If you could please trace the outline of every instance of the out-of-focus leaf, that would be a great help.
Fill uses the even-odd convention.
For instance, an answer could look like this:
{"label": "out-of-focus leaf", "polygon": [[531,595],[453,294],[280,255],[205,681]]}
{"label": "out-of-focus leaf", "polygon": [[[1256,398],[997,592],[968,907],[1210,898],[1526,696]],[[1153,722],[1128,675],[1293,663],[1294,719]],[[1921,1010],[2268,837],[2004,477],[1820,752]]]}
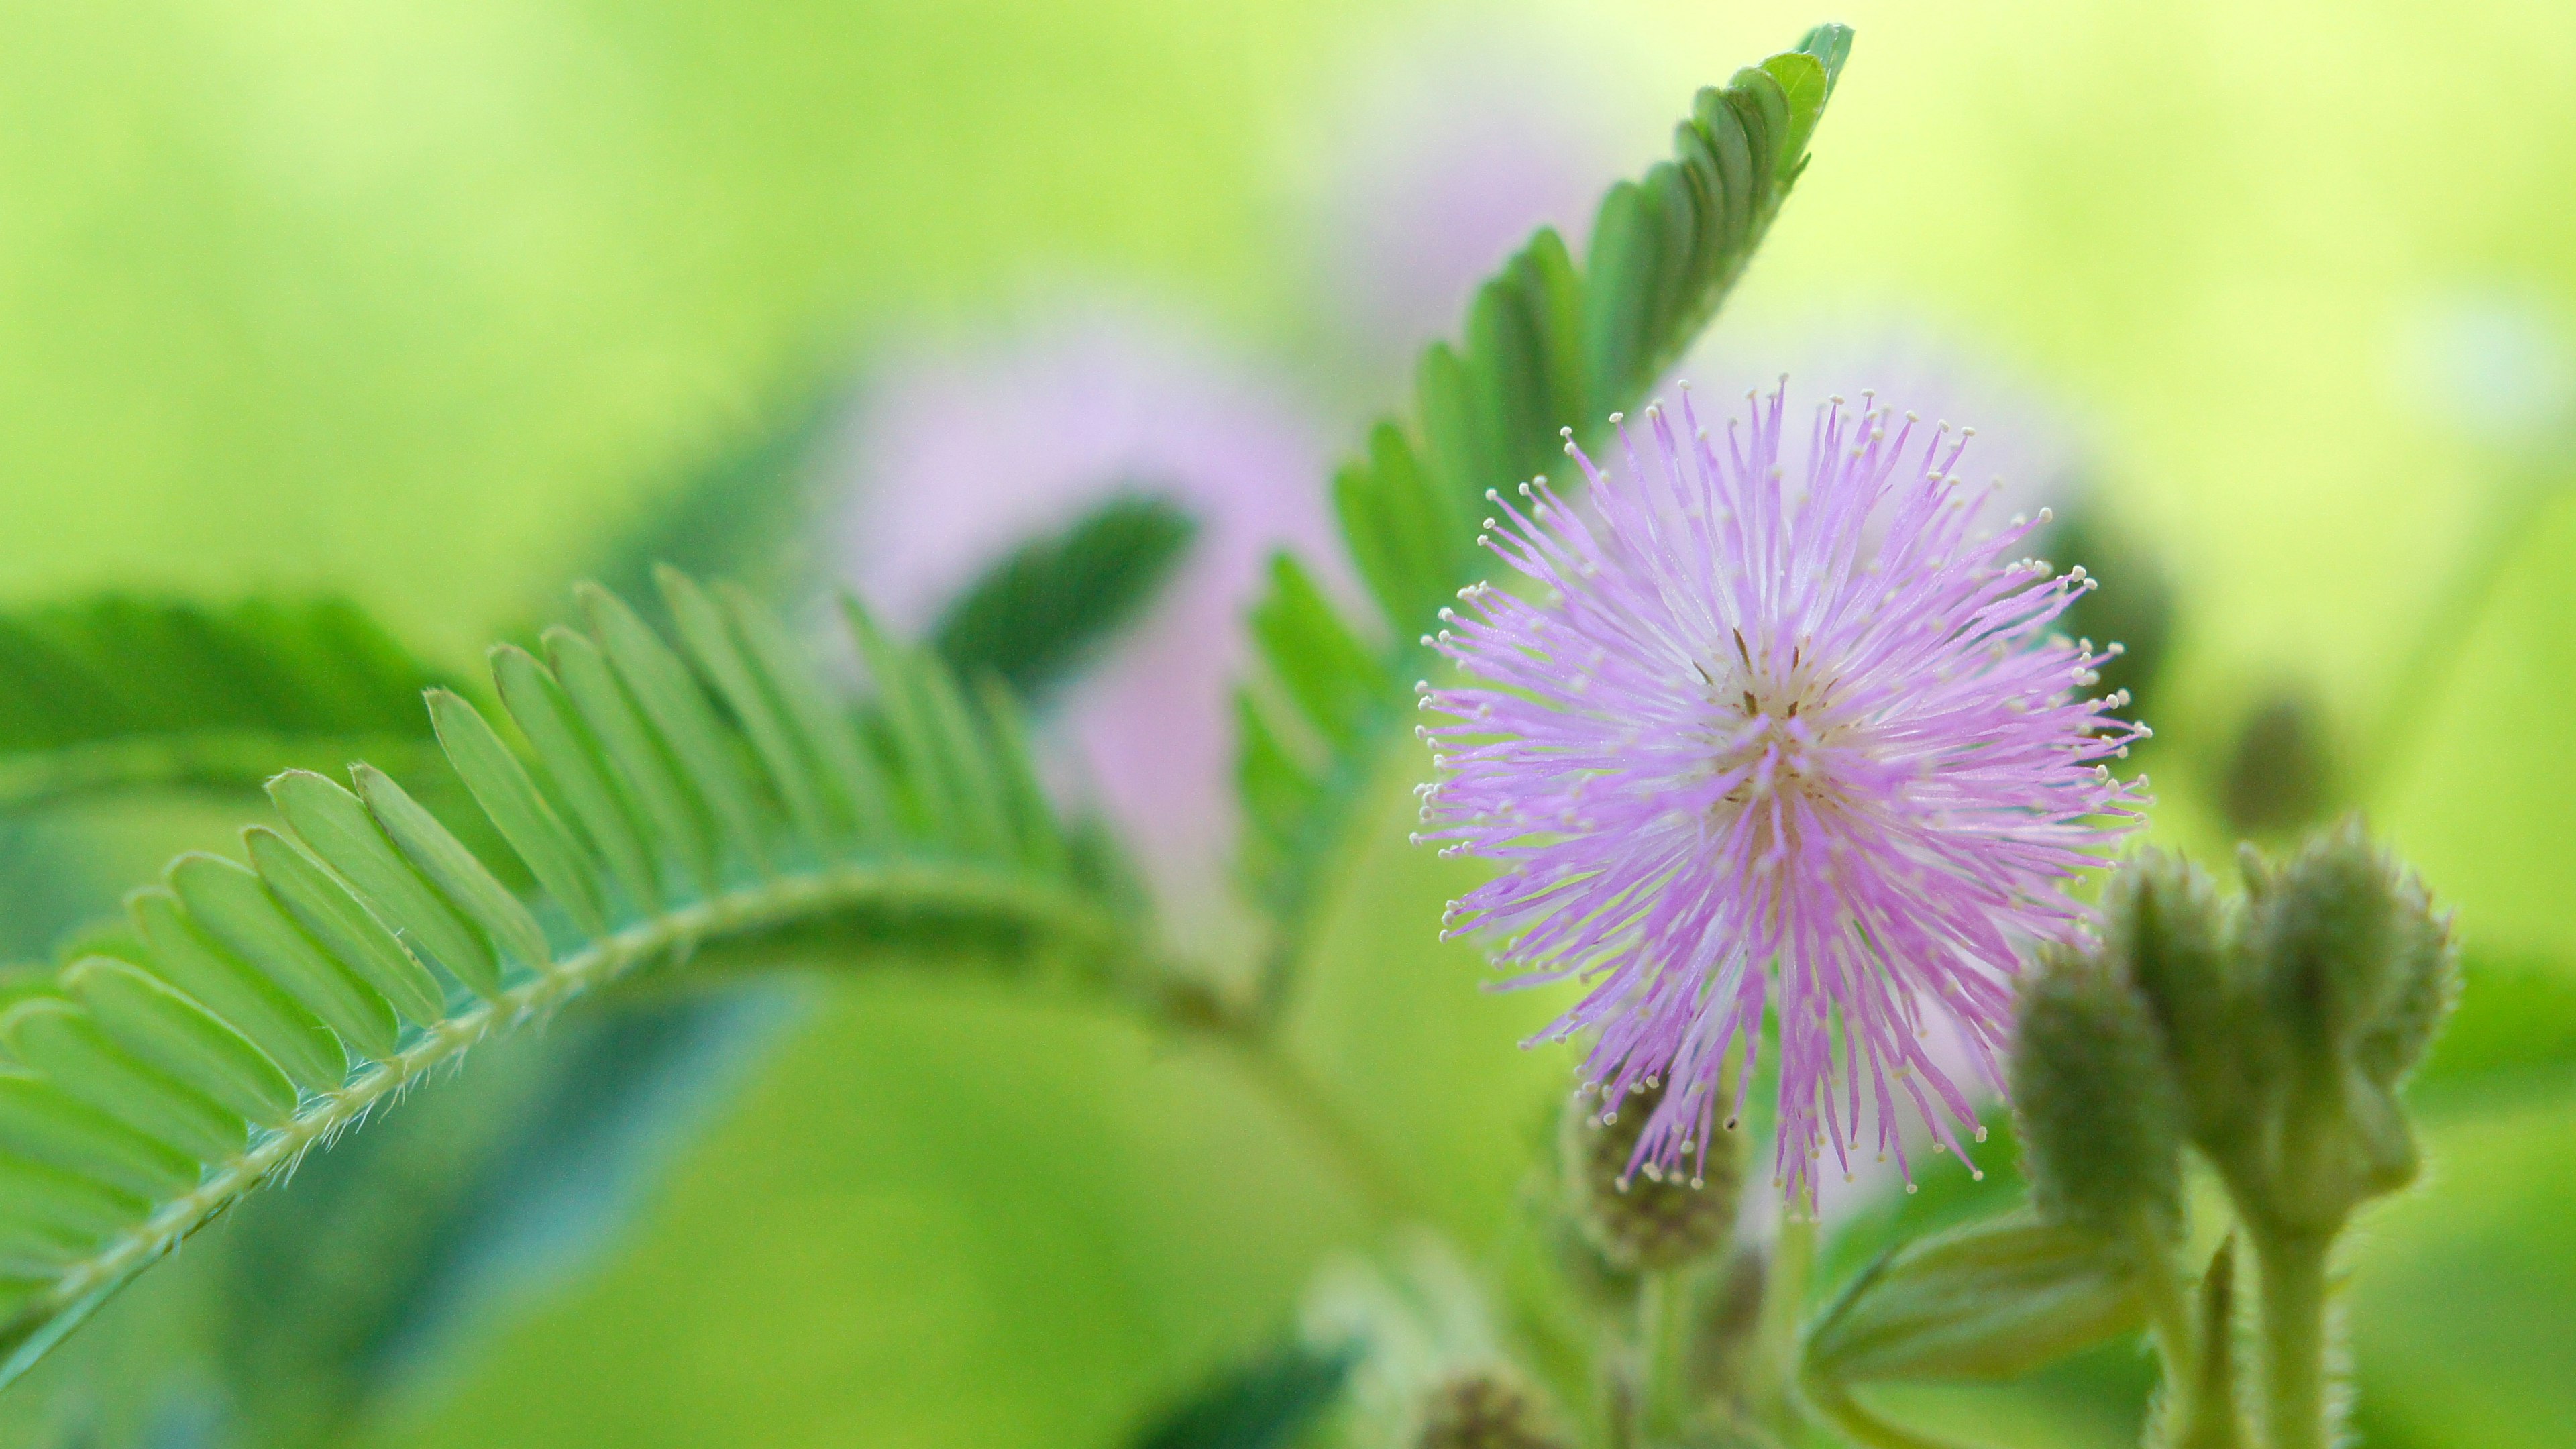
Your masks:
{"label": "out-of-focus leaf", "polygon": [[1024,699],[1039,699],[1104,647],[1116,632],[1140,613],[1177,568],[1195,532],[1195,522],[1178,505],[1158,497],[1130,494],[1114,499],[1059,532],[1027,542],[975,580],[946,609],[931,634],[934,650],[962,677],[996,674]]}
{"label": "out-of-focus leaf", "polygon": [[2413,1081],[2414,1088],[2449,1101],[2487,1089],[2540,1082],[2563,1082],[2576,1066],[2576,967],[2554,958],[2494,954],[2471,947],[2463,956],[2458,1000]]}
{"label": "out-of-focus leaf", "polygon": [[0,811],[96,793],[156,787],[249,787],[290,765],[333,767],[362,752],[407,769],[428,758],[428,728],[420,692],[445,681],[357,607],[343,599],[255,600],[221,606],[110,595],[0,615]]}
{"label": "out-of-focus leaf", "polygon": [[1157,1417],[1130,1440],[1132,1449],[1283,1449],[1328,1408],[1341,1391],[1357,1358],[1357,1349],[1322,1350],[1292,1342],[1228,1368],[1187,1399]]}
{"label": "out-of-focus leaf", "polygon": [[766,601],[776,601],[826,567],[829,533],[813,526],[826,503],[819,460],[851,394],[846,369],[823,368],[824,383],[780,400],[665,482],[634,517],[593,550],[586,567],[551,578],[540,607],[529,611],[535,617],[562,622],[561,585],[576,577],[589,578],[630,601],[653,599],[656,568],[669,567],[700,577],[725,576]]}
{"label": "out-of-focus leaf", "polygon": [[2143,1305],[2126,1251],[2092,1234],[2016,1214],[1911,1243],[1893,1250],[1853,1281],[1807,1330],[1802,1373],[1817,1383],[1843,1386],[1886,1380],[1980,1380],[2012,1377],[2137,1328],[2143,1323]]}

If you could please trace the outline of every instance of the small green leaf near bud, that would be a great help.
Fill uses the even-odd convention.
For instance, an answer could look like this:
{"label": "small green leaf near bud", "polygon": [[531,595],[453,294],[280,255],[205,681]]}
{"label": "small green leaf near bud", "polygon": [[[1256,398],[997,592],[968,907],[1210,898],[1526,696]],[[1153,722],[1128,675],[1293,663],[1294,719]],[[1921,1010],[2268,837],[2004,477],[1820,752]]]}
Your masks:
{"label": "small green leaf near bud", "polygon": [[1993,1380],[2015,1376],[2139,1328],[2145,1315],[2132,1252],[2092,1233],[2015,1214],[1905,1244],[1865,1270],[1808,1329],[1802,1371],[1811,1382],[1839,1386],[1890,1380]]}
{"label": "small green leaf near bud", "polygon": [[2012,1096],[2037,1208],[2045,1218],[2123,1240],[2142,1227],[2162,1238],[2178,1232],[2182,1219],[2181,1150],[2184,1111],[2146,1002],[2114,964],[2098,953],[2054,946],[2042,952],[2035,970],[2024,978],[2010,1065]]}
{"label": "small green leaf near bud", "polygon": [[1713,1135],[1701,1175],[1697,1180],[1631,1168],[1640,1135],[1664,1091],[1655,1085],[1608,1106],[1581,1094],[1568,1105],[1560,1130],[1561,1167],[1570,1212],[1587,1238],[1613,1267],[1632,1272],[1656,1272],[1688,1265],[1720,1251],[1731,1237],[1738,1206],[1743,1145],[1740,1132],[1722,1129]]}
{"label": "small green leaf near bud", "polygon": [[1554,1419],[1533,1389],[1501,1371],[1483,1370],[1456,1375],[1434,1386],[1423,1398],[1420,1429],[1412,1441],[1415,1449],[1567,1449],[1571,1441],[1558,1432]]}

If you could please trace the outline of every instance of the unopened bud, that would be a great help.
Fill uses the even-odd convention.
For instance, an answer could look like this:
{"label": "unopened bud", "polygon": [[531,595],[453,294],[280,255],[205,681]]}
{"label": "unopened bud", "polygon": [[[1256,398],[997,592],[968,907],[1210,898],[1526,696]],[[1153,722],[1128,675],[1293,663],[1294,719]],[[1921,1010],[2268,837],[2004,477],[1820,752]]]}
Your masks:
{"label": "unopened bud", "polygon": [[1535,1392],[1518,1380],[1499,1371],[1487,1370],[1456,1375],[1432,1387],[1423,1400],[1420,1429],[1413,1442],[1417,1449],[1565,1449],[1572,1442],[1561,1434]]}
{"label": "unopened bud", "polygon": [[2243,722],[2221,780],[2220,807],[2229,827],[2240,835],[2276,836],[2311,825],[2325,815],[2333,800],[2333,769],[2328,730],[2322,709],[2302,690],[2281,689],[2256,707]]}
{"label": "unopened bud", "polygon": [[2135,987],[2152,1014],[2170,1071],[2180,1094],[2192,1139],[2213,1151],[2243,1123],[2259,1068],[2262,1034],[2230,941],[2231,914],[2208,875],[2181,858],[2150,850],[2120,869],[2104,895],[2108,956]]}
{"label": "unopened bud", "polygon": [[2246,934],[2247,952],[2267,1014],[2297,1060],[2312,1070],[2327,1071],[2395,1001],[2400,981],[2397,957],[2401,938],[2395,865],[2368,840],[2356,819],[2310,838],[2293,856],[2259,877],[2263,885],[2251,900]]}
{"label": "unopened bud", "polygon": [[1630,1272],[1657,1272],[1686,1265],[1713,1254],[1729,1241],[1736,1217],[1741,1175],[1741,1134],[1719,1127],[1711,1133],[1704,1168],[1693,1151],[1688,1172],[1658,1173],[1631,1166],[1642,1132],[1667,1089],[1647,1087],[1612,1103],[1578,1095],[1569,1105],[1560,1132],[1561,1162],[1570,1212],[1587,1237],[1613,1267]]}
{"label": "unopened bud", "polygon": [[2394,883],[2395,943],[2392,959],[2393,987],[2377,1016],[2363,1028],[2354,1048],[2357,1064],[2370,1079],[2382,1087],[2394,1087],[2415,1068],[2456,1000],[2459,984],[2459,954],[2449,911],[2436,911],[2423,884],[2411,871],[2401,870]]}
{"label": "unopened bud", "polygon": [[2181,1223],[2180,1151],[2184,1112],[2147,1003],[2121,971],[2099,954],[2052,945],[2023,980],[2010,1068],[2012,1096],[2035,1204],[2044,1217],[2123,1240],[2141,1224],[2162,1236],[2177,1231]]}

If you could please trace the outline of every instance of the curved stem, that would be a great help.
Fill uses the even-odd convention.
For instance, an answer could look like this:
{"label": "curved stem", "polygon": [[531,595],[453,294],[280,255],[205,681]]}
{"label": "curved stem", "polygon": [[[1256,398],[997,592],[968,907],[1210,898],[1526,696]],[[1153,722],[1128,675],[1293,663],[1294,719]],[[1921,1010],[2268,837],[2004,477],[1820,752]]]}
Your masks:
{"label": "curved stem", "polygon": [[307,732],[246,728],[112,737],[22,752],[0,761],[0,809],[13,812],[67,798],[113,791],[222,786],[251,791],[289,762],[358,759],[381,761],[396,774],[424,772],[445,766],[435,742],[419,736],[386,732]]}
{"label": "curved stem", "polygon": [[1400,1175],[1374,1142],[1335,1104],[1321,1082],[1279,1046],[1277,1035],[1251,1027],[1218,1027],[1213,1034],[1229,1048],[1247,1077],[1298,1123],[1356,1186],[1373,1222],[1383,1228],[1417,1215],[1418,1207]]}
{"label": "curved stem", "polygon": [[1810,1402],[1841,1431],[1866,1449],[1961,1449],[1952,1441],[1919,1434],[1881,1418],[1860,1404],[1848,1389],[1836,1384],[1812,1383],[1806,1387]]}
{"label": "curved stem", "polygon": [[2520,480],[2492,504],[2476,537],[2416,617],[2422,621],[2397,670],[2365,748],[2367,752],[2355,786],[2357,796],[2367,801],[2389,786],[2391,775],[2428,721],[2429,708],[2458,658],[2467,634],[2485,612],[2498,583],[2550,501],[2558,496],[2563,475],[2554,472]]}

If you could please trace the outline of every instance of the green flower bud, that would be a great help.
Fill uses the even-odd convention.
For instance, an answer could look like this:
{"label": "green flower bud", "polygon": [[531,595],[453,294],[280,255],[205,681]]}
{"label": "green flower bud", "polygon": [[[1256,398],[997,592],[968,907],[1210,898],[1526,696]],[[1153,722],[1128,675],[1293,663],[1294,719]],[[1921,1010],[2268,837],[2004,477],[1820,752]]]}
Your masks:
{"label": "green flower bud", "polygon": [[1420,1429],[1413,1442],[1417,1449],[1567,1449],[1571,1441],[1558,1432],[1551,1415],[1533,1390],[1501,1371],[1483,1370],[1454,1375],[1433,1387],[1423,1399]]}
{"label": "green flower bud", "polygon": [[2308,826],[2324,816],[2333,801],[2333,768],[2323,713],[2306,691],[2284,688],[2259,704],[2243,723],[2220,781],[2219,804],[2228,826],[2239,835],[2276,836]]}
{"label": "green flower bud", "polygon": [[2255,870],[2246,935],[2247,952],[2265,1014],[2295,1059],[2313,1076],[2332,1072],[2365,1032],[2394,1007],[2404,985],[2398,957],[2405,935],[2398,913],[2396,868],[2368,839],[2356,818],[2312,837],[2274,871]]}
{"label": "green flower bud", "polygon": [[2192,1140],[2213,1151],[2236,1130],[2253,1099],[2261,1065],[2262,1031],[2231,946],[2231,914],[2207,874],[2181,858],[2150,850],[2118,871],[2106,892],[2107,954],[2140,994],[2152,1014],[2174,1082],[2178,1085]]}
{"label": "green flower bud", "polygon": [[2102,955],[2054,945],[2043,950],[2033,971],[2023,978],[2010,1069],[2012,1096],[2035,1204],[2044,1217],[2123,1240],[2141,1225],[2163,1237],[2178,1232],[2182,1220],[2181,1149],[2184,1110],[2147,1003],[2120,970]]}
{"label": "green flower bud", "polygon": [[1742,1134],[1723,1127],[1713,1135],[1700,1177],[1690,1179],[1656,1172],[1650,1167],[1632,1172],[1630,1164],[1647,1119],[1663,1096],[1661,1085],[1651,1085],[1614,1104],[1598,1107],[1590,1096],[1576,1095],[1565,1113],[1560,1130],[1560,1160],[1570,1214],[1611,1267],[1630,1272],[1655,1272],[1684,1266],[1716,1253],[1729,1242],[1737,1214],[1741,1178]]}
{"label": "green flower bud", "polygon": [[2456,966],[2447,917],[2436,912],[2421,883],[2350,820],[2312,838],[2275,870],[2254,865],[2244,953],[2287,1069],[2275,1083],[2260,1181],[2263,1211],[2277,1221],[2314,1230],[2336,1228],[2357,1204],[2399,1188],[2414,1179],[2421,1165],[2410,1124],[2392,1090],[2426,1049],[2455,992]]}
{"label": "green flower bud", "polygon": [[2381,1087],[2395,1087],[2417,1065],[2457,999],[2459,984],[2459,952],[2449,911],[2435,911],[2425,886],[2411,871],[2401,871],[2395,882],[2396,939],[2392,961],[2393,987],[2379,1013],[2361,1032],[2353,1053],[2361,1071]]}

